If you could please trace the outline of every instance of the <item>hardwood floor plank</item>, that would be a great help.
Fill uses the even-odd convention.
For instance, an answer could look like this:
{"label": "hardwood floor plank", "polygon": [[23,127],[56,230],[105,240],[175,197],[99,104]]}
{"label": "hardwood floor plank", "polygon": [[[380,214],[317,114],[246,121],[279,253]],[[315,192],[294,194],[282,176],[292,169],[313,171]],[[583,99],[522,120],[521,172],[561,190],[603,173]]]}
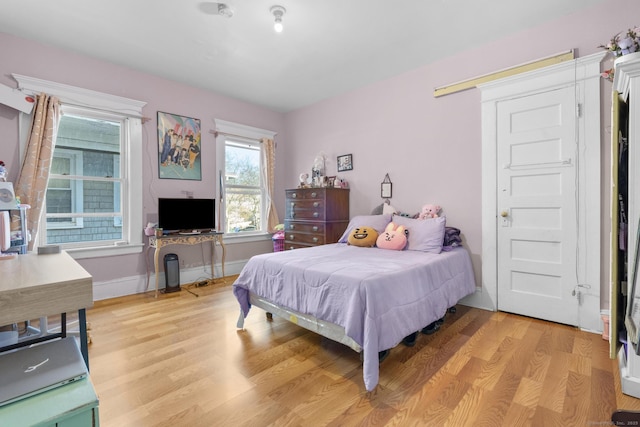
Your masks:
{"label": "hardwood floor plank", "polygon": [[562,419],[565,425],[588,425],[589,415],[589,407],[591,388],[591,377],[573,372],[569,372],[567,381],[566,396],[564,400],[564,405],[562,413]]}
{"label": "hardwood floor plank", "polygon": [[543,388],[543,384],[541,382],[524,377],[520,381],[515,396],[514,394],[513,402],[521,406],[529,408],[535,408],[538,406]]}
{"label": "hardwood floor plank", "polygon": [[89,347],[92,380],[100,399],[100,422],[103,427],[208,426],[472,426],[522,426],[581,425],[609,420],[614,409],[640,410],[640,400],[621,394],[617,362],[608,358],[608,342],[596,335],[565,326],[508,313],[496,313],[460,306],[455,314],[447,314],[441,330],[431,336],[420,334],[414,347],[396,346],[380,367],[380,383],[372,393],[364,389],[360,356],[350,349],[276,317],[269,322],[261,309],[252,309],[241,332],[234,327],[240,310],[231,290],[232,277],[226,282],[193,289],[199,297],[183,292],[157,297],[145,294],[97,302],[87,313],[93,340]]}
{"label": "hardwood floor plank", "polygon": [[509,426],[513,426],[526,427],[533,426],[532,421],[535,412],[535,408],[520,405],[520,404],[513,402],[510,406],[504,419],[499,425]]}
{"label": "hardwood floor plank", "polygon": [[474,425],[480,427],[484,426],[489,427],[500,425],[507,414],[519,384],[521,377],[514,375],[510,372],[504,371],[496,384],[485,396],[481,405],[482,409],[476,420]]}

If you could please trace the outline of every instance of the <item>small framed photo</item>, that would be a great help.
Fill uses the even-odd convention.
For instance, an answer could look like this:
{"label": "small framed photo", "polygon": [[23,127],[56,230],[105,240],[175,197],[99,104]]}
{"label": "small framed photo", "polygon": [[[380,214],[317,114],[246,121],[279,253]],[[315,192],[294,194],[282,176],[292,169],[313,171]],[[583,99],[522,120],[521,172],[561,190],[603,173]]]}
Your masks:
{"label": "small framed photo", "polygon": [[336,176],[328,176],[327,179],[326,186],[331,188],[335,186],[335,184]]}
{"label": "small framed photo", "polygon": [[340,172],[346,171],[353,170],[353,165],[352,154],[348,154],[346,155],[342,155],[337,157],[337,171]]}
{"label": "small framed photo", "polygon": [[381,198],[385,198],[387,199],[392,197],[392,183],[390,182],[382,182],[381,185]]}

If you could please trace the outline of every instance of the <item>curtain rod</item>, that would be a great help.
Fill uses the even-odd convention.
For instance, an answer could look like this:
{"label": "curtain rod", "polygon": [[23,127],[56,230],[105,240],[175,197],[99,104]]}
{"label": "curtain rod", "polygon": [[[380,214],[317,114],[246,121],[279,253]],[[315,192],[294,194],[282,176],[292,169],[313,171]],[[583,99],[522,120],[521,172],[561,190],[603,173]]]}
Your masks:
{"label": "curtain rod", "polygon": [[253,138],[235,134],[225,132],[221,132],[216,130],[210,130],[209,133],[213,134],[216,138],[218,135],[222,135],[236,137],[241,138],[246,140],[250,140],[262,143],[262,139]]}

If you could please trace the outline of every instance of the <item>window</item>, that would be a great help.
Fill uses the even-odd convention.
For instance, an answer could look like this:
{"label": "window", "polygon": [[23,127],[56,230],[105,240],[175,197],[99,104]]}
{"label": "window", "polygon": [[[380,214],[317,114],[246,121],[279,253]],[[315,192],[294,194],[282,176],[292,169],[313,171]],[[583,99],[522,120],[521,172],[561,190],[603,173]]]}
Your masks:
{"label": "window", "polygon": [[70,106],[62,104],[61,115],[53,156],[46,198],[45,226],[41,232],[46,244],[58,244],[62,246],[76,247],[102,245],[112,245],[123,240],[126,233],[126,222],[122,221],[122,193],[121,189],[126,173],[121,168],[120,158],[124,147],[128,146],[127,135],[123,130],[127,128],[127,118]]}
{"label": "window", "polygon": [[224,192],[226,196],[225,213],[226,218],[225,233],[243,233],[255,231],[263,231],[264,206],[263,183],[261,171],[261,144],[241,142],[231,139],[226,139],[225,146],[225,167]]}
{"label": "window", "polygon": [[77,258],[82,258],[142,252],[142,147],[141,110],[144,103],[119,97],[30,78],[14,75],[23,92],[35,94],[42,92],[59,97],[61,104],[61,115],[52,160],[46,198],[46,207],[43,211],[38,234],[38,245],[59,245]]}
{"label": "window", "polygon": [[220,220],[221,226],[227,237],[232,237],[256,235],[263,235],[267,233],[267,196],[264,172],[265,169],[261,138],[273,138],[273,132],[263,130],[220,120],[216,120],[216,127],[219,133],[217,139],[218,150],[217,155],[221,189],[223,210]]}

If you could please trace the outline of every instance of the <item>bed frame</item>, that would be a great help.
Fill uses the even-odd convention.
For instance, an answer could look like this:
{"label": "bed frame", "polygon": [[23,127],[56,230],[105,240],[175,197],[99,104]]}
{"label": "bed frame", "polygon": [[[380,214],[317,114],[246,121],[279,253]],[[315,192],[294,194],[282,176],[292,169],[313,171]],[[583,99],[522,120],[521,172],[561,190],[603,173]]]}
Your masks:
{"label": "bed frame", "polygon": [[[333,323],[321,320],[313,316],[307,314],[303,314],[286,308],[281,307],[253,293],[250,293],[250,302],[252,306],[258,307],[266,311],[267,317],[274,314],[299,326],[325,337],[343,344],[349,347],[358,353],[362,352],[362,347],[355,342],[354,340],[347,336],[343,327]],[[244,316],[241,310],[237,325],[238,329],[244,330]]]}

